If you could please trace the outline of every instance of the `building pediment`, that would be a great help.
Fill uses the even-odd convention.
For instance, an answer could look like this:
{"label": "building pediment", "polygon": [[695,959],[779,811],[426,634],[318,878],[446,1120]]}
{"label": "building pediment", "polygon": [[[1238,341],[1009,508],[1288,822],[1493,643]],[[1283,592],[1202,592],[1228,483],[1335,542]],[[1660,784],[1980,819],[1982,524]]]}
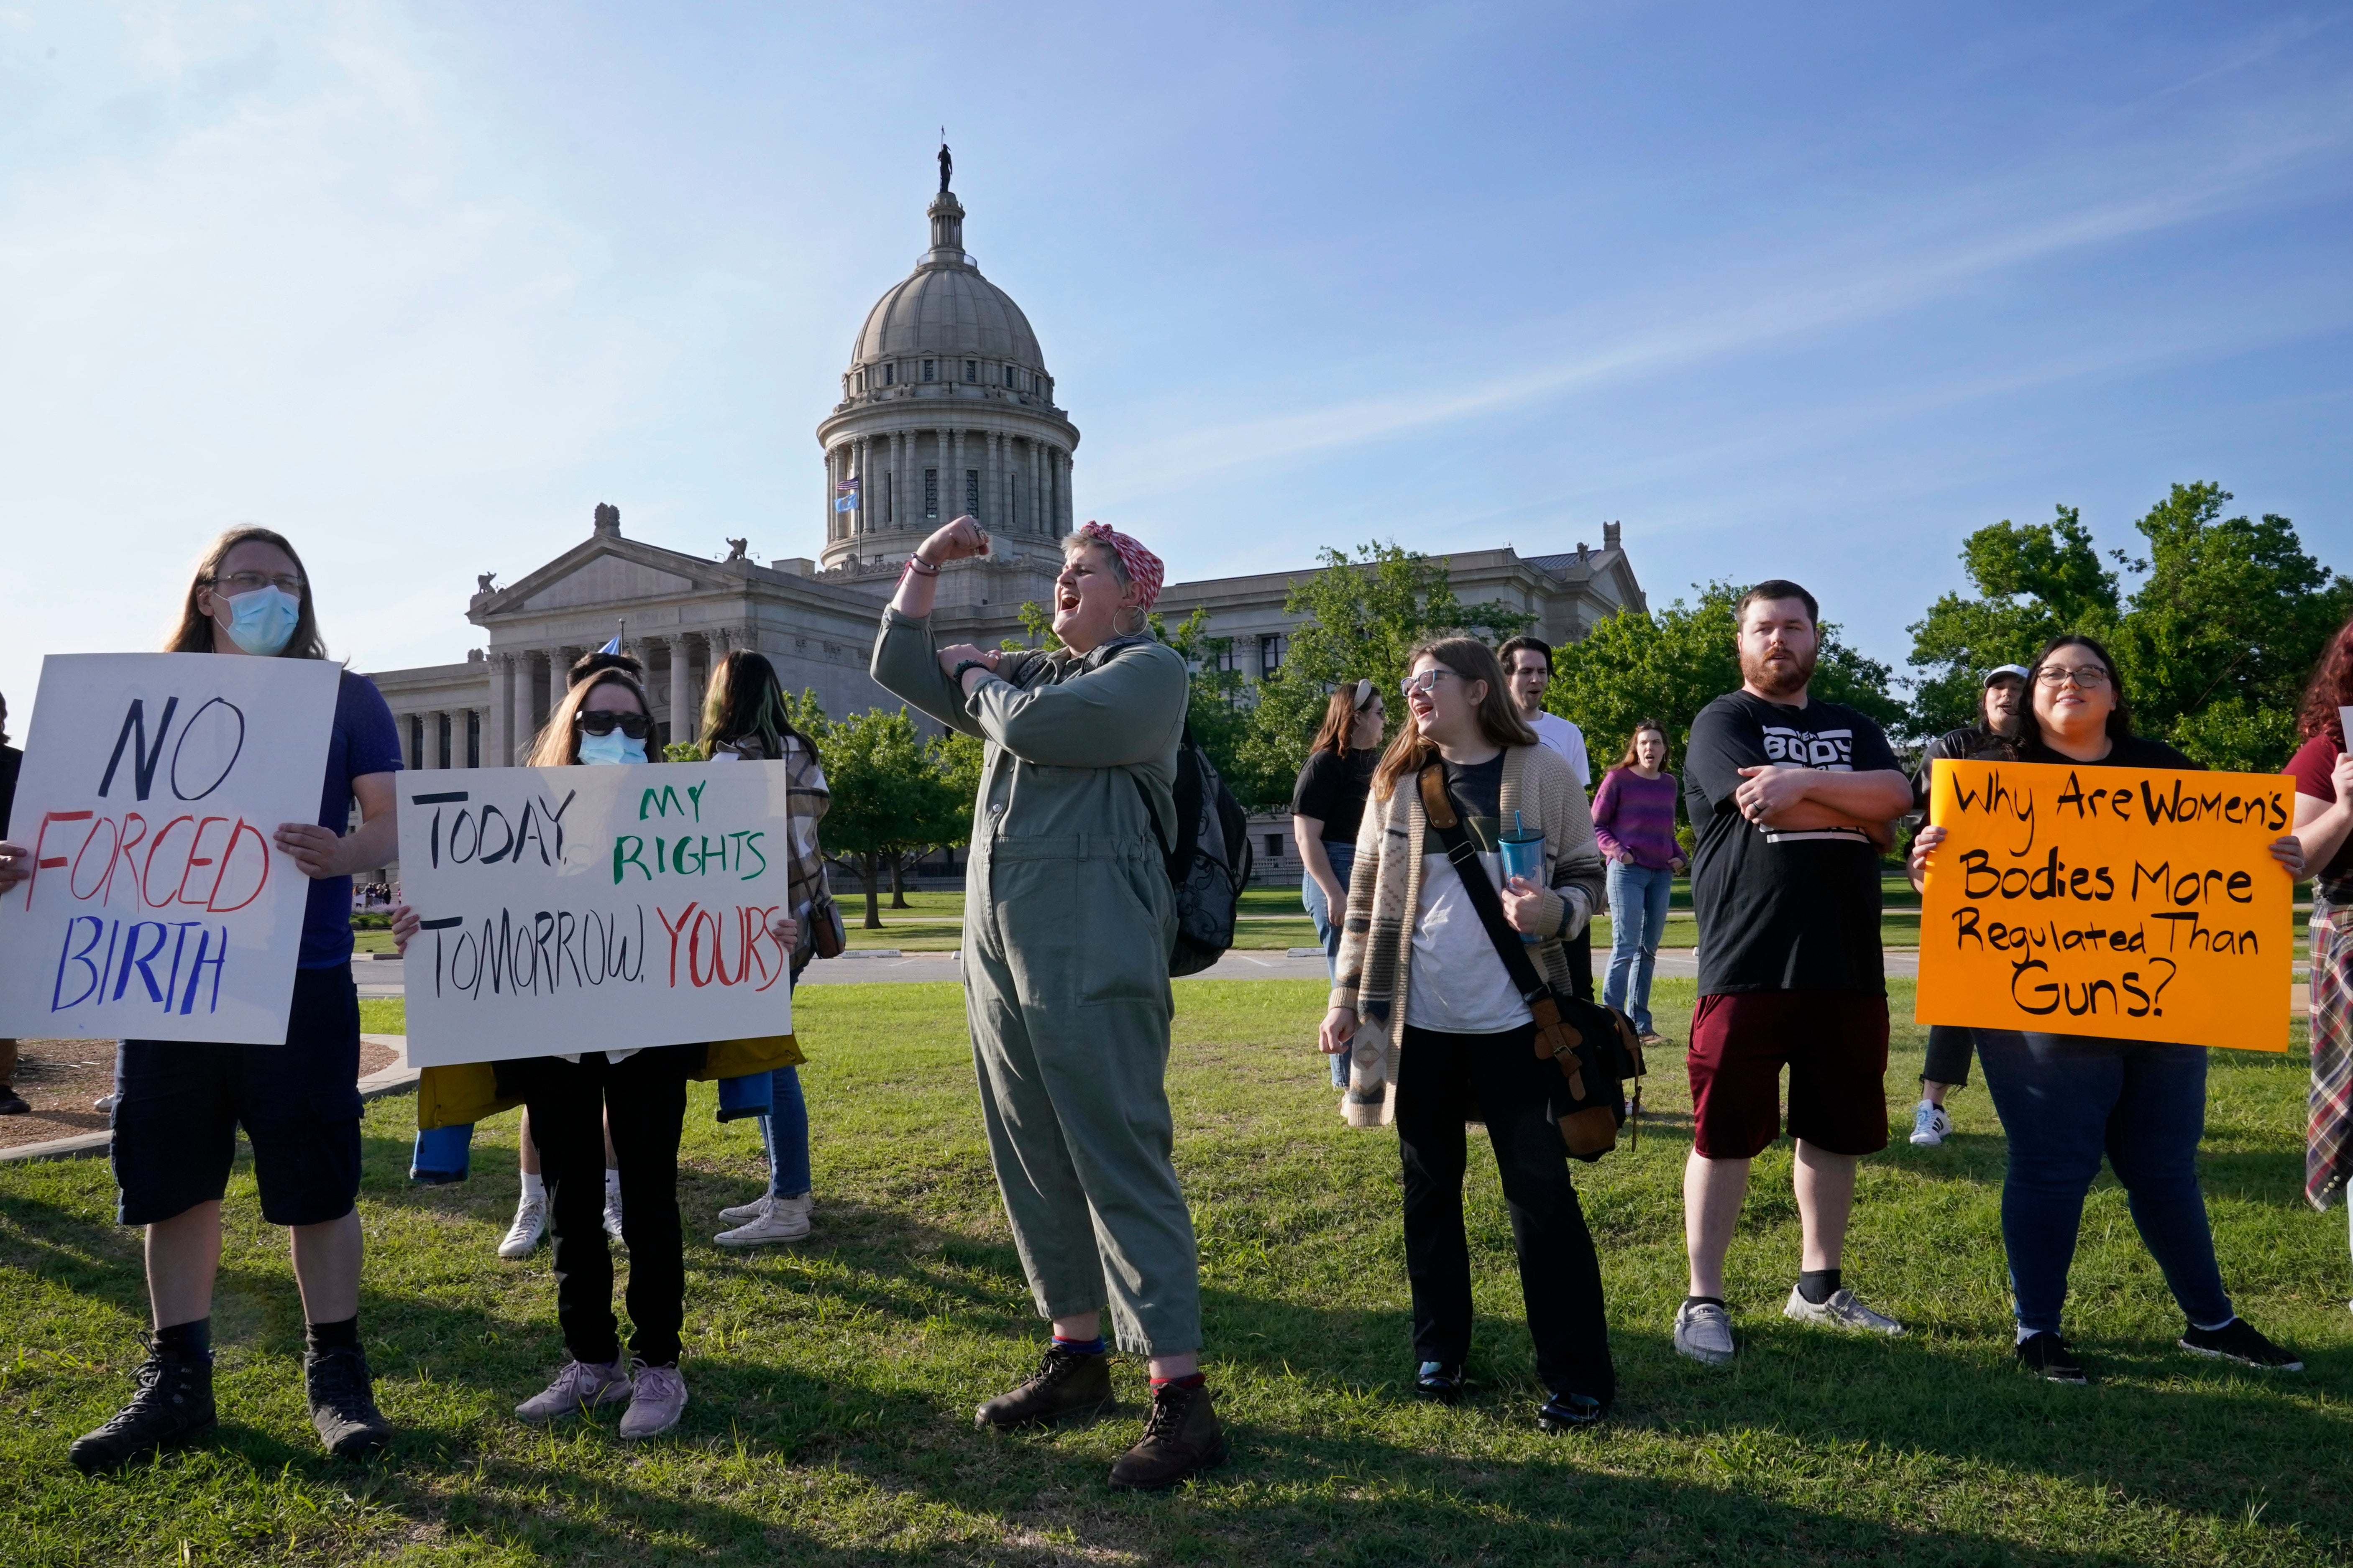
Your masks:
{"label": "building pediment", "polygon": [[643,603],[648,600],[706,592],[742,591],[744,576],[722,564],[627,540],[600,539],[588,542],[533,572],[517,583],[477,597],[471,618],[477,619]]}

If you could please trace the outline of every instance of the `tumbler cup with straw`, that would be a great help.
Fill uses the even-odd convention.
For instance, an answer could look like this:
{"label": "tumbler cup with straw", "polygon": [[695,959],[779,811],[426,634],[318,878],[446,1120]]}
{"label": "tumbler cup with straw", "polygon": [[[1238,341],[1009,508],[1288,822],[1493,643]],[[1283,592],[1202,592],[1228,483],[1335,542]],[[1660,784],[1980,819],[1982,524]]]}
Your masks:
{"label": "tumbler cup with straw", "polygon": [[[1524,878],[1533,885],[1542,886],[1542,852],[1545,837],[1543,833],[1525,829],[1520,812],[1515,809],[1514,828],[1500,835],[1499,847],[1503,872],[1506,886],[1514,878]],[[1523,943],[1534,944],[1541,940],[1536,934],[1521,933]]]}

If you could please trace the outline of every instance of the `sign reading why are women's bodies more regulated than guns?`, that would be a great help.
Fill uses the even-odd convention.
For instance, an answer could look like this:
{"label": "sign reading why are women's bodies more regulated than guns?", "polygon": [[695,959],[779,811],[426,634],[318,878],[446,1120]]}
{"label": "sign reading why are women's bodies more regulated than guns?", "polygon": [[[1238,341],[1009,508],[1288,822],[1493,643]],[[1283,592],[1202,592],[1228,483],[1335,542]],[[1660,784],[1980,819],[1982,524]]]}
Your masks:
{"label": "sign reading why are women's bodies more regulated than guns?", "polygon": [[422,1066],[781,1035],[790,1032],[789,952],[769,932],[769,921],[789,911],[787,768],[776,762],[431,771],[399,777],[402,896],[422,920],[405,961],[407,1061]]}
{"label": "sign reading why are women's bodies more regulated than guns?", "polygon": [[1924,891],[1916,1017],[1919,1023],[2282,1051],[2287,1047],[2292,963],[2292,880],[2268,849],[2293,824],[2293,781],[2279,775],[1941,761],[1934,764],[1930,819],[1950,834],[1933,856]]}
{"label": "sign reading why are women's bodies more regulated than guns?", "polygon": [[311,881],[272,839],[279,825],[316,821],[341,671],[329,661],[194,654],[57,655],[45,659],[9,832],[32,853],[31,877],[0,900],[0,1036],[101,1037],[270,1045],[283,1044]]}

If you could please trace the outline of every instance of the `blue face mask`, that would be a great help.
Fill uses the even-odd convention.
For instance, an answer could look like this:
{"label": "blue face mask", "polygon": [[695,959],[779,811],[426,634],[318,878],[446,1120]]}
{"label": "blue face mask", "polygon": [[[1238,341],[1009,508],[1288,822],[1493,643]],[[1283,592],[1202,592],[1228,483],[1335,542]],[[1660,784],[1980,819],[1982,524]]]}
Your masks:
{"label": "blue face mask", "polygon": [[579,762],[586,765],[632,763],[644,763],[649,761],[642,740],[627,736],[617,731],[604,735],[582,734],[579,739]]}
{"label": "blue face mask", "polygon": [[274,586],[266,586],[226,600],[232,615],[227,634],[246,654],[274,657],[286,647],[299,621],[301,601]]}

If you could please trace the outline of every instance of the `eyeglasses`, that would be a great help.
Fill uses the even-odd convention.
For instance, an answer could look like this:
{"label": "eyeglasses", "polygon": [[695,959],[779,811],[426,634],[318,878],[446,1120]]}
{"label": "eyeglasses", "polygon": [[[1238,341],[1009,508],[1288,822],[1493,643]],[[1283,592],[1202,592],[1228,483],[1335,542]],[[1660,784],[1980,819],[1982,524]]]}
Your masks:
{"label": "eyeglasses", "polygon": [[300,597],[304,588],[303,578],[294,574],[273,574],[248,571],[214,576],[210,585],[225,590],[227,596],[237,597],[267,586],[274,586],[290,596]]}
{"label": "eyeglasses", "polygon": [[2103,668],[2089,666],[2073,668],[2058,666],[2045,666],[2038,669],[2037,679],[2042,686],[2056,689],[2072,680],[2081,690],[2094,690],[2105,687],[2110,681],[2109,672]]}
{"label": "eyeglasses", "polygon": [[1400,683],[1401,691],[1409,699],[1418,692],[1426,693],[1432,691],[1439,679],[1443,676],[1455,675],[1454,671],[1442,668],[1424,671],[1419,674],[1406,677]]}
{"label": "eyeglasses", "polygon": [[651,732],[652,721],[646,714],[582,710],[575,714],[575,726],[587,734],[600,736],[608,735],[617,729],[628,738],[643,740]]}

